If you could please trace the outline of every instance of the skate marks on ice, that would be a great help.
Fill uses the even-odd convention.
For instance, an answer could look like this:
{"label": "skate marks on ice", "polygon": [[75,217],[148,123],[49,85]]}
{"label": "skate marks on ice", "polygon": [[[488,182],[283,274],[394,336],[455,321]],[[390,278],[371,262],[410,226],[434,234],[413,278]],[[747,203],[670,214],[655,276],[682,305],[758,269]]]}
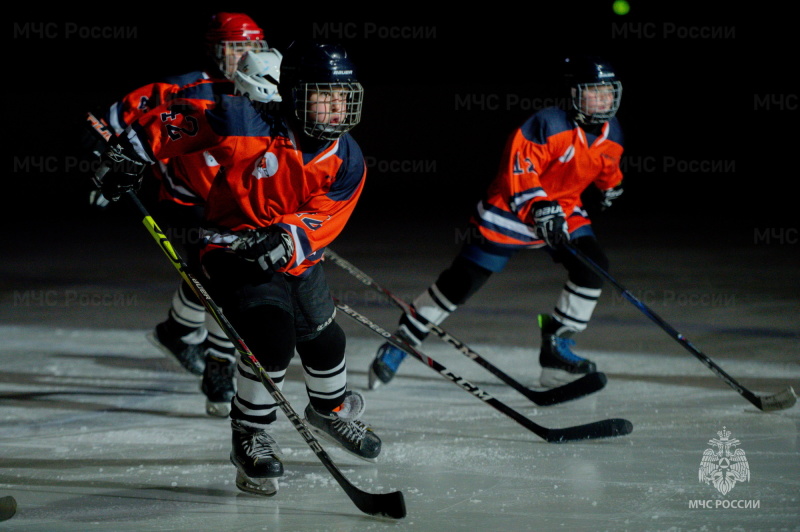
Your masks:
{"label": "skate marks on ice", "polygon": [[[382,339],[349,331],[348,366],[350,386],[362,389],[368,403],[364,418],[382,438],[385,449],[376,464],[368,464],[332,447],[327,450],[345,474],[360,488],[371,491],[403,490],[409,512],[401,527],[411,530],[488,529],[525,529],[535,520],[538,526],[576,530],[729,527],[791,529],[800,519],[796,494],[800,492],[799,408],[766,414],[732,396],[729,389],[690,356],[595,352],[587,353],[609,377],[607,387],[594,395],[559,405],[538,407],[445,344],[425,342],[427,353],[537,422],[550,426],[575,425],[603,417],[626,417],[637,429],[627,437],[553,445],[531,439],[529,432],[414,360],[408,360],[390,385],[366,392],[366,369]],[[274,433],[287,458],[279,495],[268,499],[240,492],[235,486],[235,470],[229,463],[230,423],[206,416],[198,378],[176,367],[145,340],[146,331],[106,331],[4,326],[0,356],[4,369],[0,376],[0,496],[13,494],[18,506],[10,523],[28,530],[86,529],[93,523],[114,523],[114,530],[266,527],[270,529],[383,530],[388,525],[355,509],[287,420],[279,416]],[[750,481],[739,483],[725,496],[697,479],[704,452],[724,426],[741,444],[750,463]],[[725,364],[754,390],[772,389],[777,382],[798,385],[800,370],[796,365],[726,359]],[[529,349],[492,345],[476,345],[483,355],[508,368],[520,368],[514,377],[535,388],[539,372]],[[283,392],[297,410],[306,404],[299,364],[295,357]],[[750,509],[703,509],[692,503],[707,501],[749,501]]]}

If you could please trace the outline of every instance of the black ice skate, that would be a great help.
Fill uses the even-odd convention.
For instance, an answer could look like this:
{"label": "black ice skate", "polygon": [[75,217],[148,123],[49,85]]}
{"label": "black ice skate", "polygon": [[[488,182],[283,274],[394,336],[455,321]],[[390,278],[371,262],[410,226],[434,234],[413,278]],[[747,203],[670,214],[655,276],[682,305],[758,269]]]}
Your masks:
{"label": "black ice skate", "polygon": [[207,397],[206,408],[207,414],[216,417],[227,417],[231,410],[231,402],[235,394],[234,372],[236,368],[236,364],[234,360],[207,354],[205,368],[201,385],[201,390]]}
{"label": "black ice skate", "polygon": [[278,490],[278,478],[284,475],[284,471],[280,449],[277,443],[266,431],[252,428],[234,420],[231,424],[232,430],[232,448],[229,460],[237,467],[236,486],[243,491],[264,496],[274,496]]}
{"label": "black ice skate", "polygon": [[596,372],[596,366],[594,362],[576,355],[571,349],[575,342],[571,337],[574,331],[560,331],[560,324],[549,315],[543,314],[538,316],[539,325],[541,330],[540,364],[542,368],[540,379],[540,385],[546,388],[553,388],[575,380],[587,374]]}
{"label": "black ice skate", "polygon": [[204,344],[202,341],[198,343],[188,343],[184,340],[186,336],[182,337],[172,334],[169,329],[168,322],[162,322],[156,326],[154,330],[147,335],[147,339],[155,346],[172,359],[176,360],[182,367],[191,373],[199,376],[203,374],[205,365],[204,350]]}
{"label": "black ice skate", "polygon": [[358,391],[347,391],[344,401],[337,412],[320,412],[313,408],[309,402],[305,410],[305,417],[311,429],[325,439],[336,444],[353,455],[368,461],[375,461],[381,450],[381,440],[368,425],[359,420],[365,409],[364,397]]}

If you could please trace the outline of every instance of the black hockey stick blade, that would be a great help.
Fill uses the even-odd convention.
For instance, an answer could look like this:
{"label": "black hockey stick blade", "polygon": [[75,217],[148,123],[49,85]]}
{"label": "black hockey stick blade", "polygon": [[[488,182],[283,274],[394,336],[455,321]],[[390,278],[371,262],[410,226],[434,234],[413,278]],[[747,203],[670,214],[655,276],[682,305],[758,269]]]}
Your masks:
{"label": "black hockey stick blade", "polygon": [[575,400],[598,391],[604,387],[607,382],[607,377],[600,373],[593,373],[562,386],[542,391],[530,389],[507,374],[476,352],[464,342],[456,338],[439,326],[430,322],[422,316],[416,313],[413,307],[376,282],[362,271],[336,253],[328,247],[325,252],[325,257],[331,260],[362,283],[376,290],[405,313],[413,314],[415,319],[423,323],[443,341],[471,360],[475,362],[514,389],[539,406],[549,406],[568,401]]}
{"label": "black hockey stick blade", "polygon": [[[439,326],[431,323],[418,314],[414,314],[415,319],[427,325],[431,331],[441,338],[444,342],[452,346],[459,352],[480,365],[496,377],[514,389],[539,406],[548,406],[578,399],[602,389],[607,383],[607,375],[597,372],[591,373],[564,385],[546,390],[534,390],[517,381],[484,358],[463,342],[445,331]],[[391,296],[393,301],[405,312],[413,312],[413,308]]]}
{"label": "black hockey stick blade", "polygon": [[760,404],[761,405],[756,405],[763,411],[772,411],[788,409],[795,405],[797,401],[797,396],[791,385],[782,390],[774,394],[766,396],[756,396]]}
{"label": "black hockey stick blade", "polygon": [[608,380],[607,376],[601,372],[592,372],[580,378],[558,387],[545,390],[532,390],[528,388],[518,391],[540,406],[548,406],[574,400],[585,396],[604,388]]}
{"label": "black hockey stick blade", "polygon": [[766,396],[759,396],[743,386],[727,373],[708,356],[695,346],[684,336],[657,314],[649,307],[637,298],[619,282],[605,270],[588,257],[580,250],[569,244],[563,244],[565,248],[598,274],[603,277],[617,289],[624,298],[638,309],[647,317],[694,356],[727,384],[752,404],[763,411],[783,410],[792,407],[796,402],[797,398],[793,389],[789,387],[777,393]]}
{"label": "black hockey stick blade", "polygon": [[384,329],[347,305],[340,302],[334,296],[333,300],[338,309],[357,322],[365,326],[397,347],[404,350],[411,356],[472,395],[504,414],[549,443],[561,443],[580,440],[608,438],[626,435],[632,431],[632,425],[629,421],[622,419],[609,419],[578,426],[556,429],[544,427],[531,420],[497,399],[487,392],[453,372],[438,362]]}
{"label": "black hockey stick blade", "polygon": [[296,429],[311,448],[358,509],[367,514],[372,515],[400,519],[406,516],[406,509],[403,493],[398,491],[380,494],[374,494],[361,490],[350,482],[335,464],[328,454],[311,432],[304,421],[300,418],[260,364],[239,338],[239,349],[242,360],[257,374],[264,385],[273,396],[276,402]]}
{"label": "black hockey stick blade", "polygon": [[322,463],[332,475],[355,505],[362,511],[370,515],[398,518],[406,517],[406,509],[402,492],[393,492],[385,494],[372,494],[359,489],[346,478],[283,395],[253,354],[198,279],[191,273],[187,264],[177,252],[135,193],[131,189],[126,195],[142,217],[142,222],[184,280],[193,290],[195,294],[209,313],[220,326],[228,337],[233,342],[243,361],[248,364],[259,377],[262,383],[293,425]]}
{"label": "black hockey stick blade", "polygon": [[1,498],[0,499],[0,522],[5,521],[11,518],[15,515],[17,508],[17,503],[13,496],[6,496]]}
{"label": "black hockey stick blade", "polygon": [[569,427],[559,429],[555,428],[548,429],[543,438],[550,443],[565,443],[575,441],[616,437],[630,434],[633,430],[633,426],[631,422],[625,419],[617,418],[613,418],[594,422],[589,424]]}
{"label": "black hockey stick blade", "polygon": [[348,492],[348,496],[361,511],[369,515],[399,519],[406,517],[407,513],[403,494],[399,491],[379,494],[368,493],[361,490],[349,483],[344,489]]}

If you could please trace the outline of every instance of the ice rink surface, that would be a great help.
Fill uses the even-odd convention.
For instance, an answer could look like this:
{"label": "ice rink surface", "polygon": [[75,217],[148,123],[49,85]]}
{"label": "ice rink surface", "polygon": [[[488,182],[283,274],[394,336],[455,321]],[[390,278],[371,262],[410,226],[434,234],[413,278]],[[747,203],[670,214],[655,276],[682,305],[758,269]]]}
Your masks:
{"label": "ice rink surface", "polygon": [[[18,511],[0,530],[38,531],[249,530],[289,531],[600,530],[800,530],[800,407],[769,413],[760,412],[613,290],[606,288],[590,328],[579,337],[578,346],[609,378],[606,388],[579,401],[539,407],[434,336],[424,343],[421,351],[542,427],[559,428],[610,418],[625,418],[633,424],[633,433],[617,438],[556,444],[548,442],[417,361],[408,358],[391,385],[366,392],[366,369],[382,339],[342,313],[337,318],[347,332],[350,384],[368,397],[366,418],[385,444],[377,464],[362,462],[326,445],[329,454],[351,483],[368,492],[403,491],[409,515],[398,522],[360,513],[283,414],[273,429],[285,455],[286,473],[274,498],[243,494],[234,485],[235,470],[229,461],[230,423],[206,416],[198,379],[175,366],[147,342],[144,335],[162,319],[179,277],[142,227],[120,216],[115,223],[87,224],[81,245],[62,237],[45,250],[26,238],[13,239],[2,268],[0,343],[0,497],[14,496]],[[607,226],[607,248],[616,278],[749,390],[770,394],[790,385],[799,390],[797,250],[786,246],[754,246],[745,232],[701,244],[665,233],[637,235]],[[561,270],[533,250],[519,255],[443,327],[521,383],[536,388],[539,372],[534,314],[551,309],[563,279]],[[332,249],[406,301],[432,282],[456,250],[450,220],[427,227],[411,247],[396,244],[423,228],[388,228],[368,213],[358,215]],[[703,454],[727,430],[747,459],[749,478],[735,483],[727,493],[698,479]],[[399,314],[382,296],[333,264],[325,265],[334,296],[391,331]],[[296,358],[283,392],[299,413],[307,402]]]}

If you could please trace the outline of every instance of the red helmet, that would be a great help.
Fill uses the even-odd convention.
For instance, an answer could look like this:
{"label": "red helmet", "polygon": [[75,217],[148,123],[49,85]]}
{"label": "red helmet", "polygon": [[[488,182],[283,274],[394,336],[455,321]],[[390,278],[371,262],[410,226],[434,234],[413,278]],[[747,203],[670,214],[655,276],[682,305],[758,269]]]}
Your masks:
{"label": "red helmet", "polygon": [[207,55],[227,78],[232,76],[239,58],[244,52],[249,50],[257,52],[266,51],[268,47],[263,31],[250,16],[240,13],[219,12],[212,16],[205,34],[205,43]]}

